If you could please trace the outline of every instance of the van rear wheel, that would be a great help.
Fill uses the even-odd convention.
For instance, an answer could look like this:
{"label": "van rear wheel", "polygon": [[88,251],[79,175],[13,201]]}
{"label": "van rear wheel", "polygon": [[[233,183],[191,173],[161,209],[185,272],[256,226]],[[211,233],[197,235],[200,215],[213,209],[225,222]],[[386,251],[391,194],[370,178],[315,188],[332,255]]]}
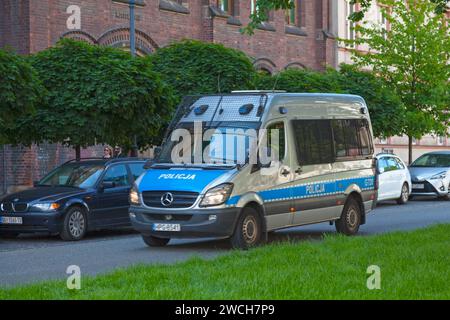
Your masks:
{"label": "van rear wheel", "polygon": [[345,205],[341,215],[340,219],[336,220],[335,226],[337,232],[347,235],[354,235],[358,232],[361,222],[361,218],[362,214],[361,211],[361,207],[357,200],[353,197],[348,199]]}
{"label": "van rear wheel", "polygon": [[258,213],[256,210],[250,207],[243,208],[243,210],[238,220],[234,233],[231,238],[231,244],[233,248],[245,250],[256,246],[261,242],[262,236],[262,223]]}
{"label": "van rear wheel", "polygon": [[170,240],[170,238],[160,238],[152,236],[146,236],[142,235],[142,238],[146,245],[150,246],[151,247],[162,247],[167,245]]}

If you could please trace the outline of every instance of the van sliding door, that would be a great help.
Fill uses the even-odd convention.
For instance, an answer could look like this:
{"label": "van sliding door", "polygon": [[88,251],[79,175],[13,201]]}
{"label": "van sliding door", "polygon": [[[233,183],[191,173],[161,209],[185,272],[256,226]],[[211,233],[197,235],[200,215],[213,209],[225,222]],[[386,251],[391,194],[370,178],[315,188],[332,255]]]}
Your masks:
{"label": "van sliding door", "polygon": [[296,161],[296,168],[294,173],[292,193],[295,202],[294,206],[295,210],[292,224],[297,225],[329,220],[336,216],[337,210],[341,210],[336,206],[336,198],[335,194],[336,186],[335,178],[332,172],[332,163],[334,160],[334,148],[333,137],[330,120],[319,119],[315,120],[292,120],[292,125],[294,138]]}

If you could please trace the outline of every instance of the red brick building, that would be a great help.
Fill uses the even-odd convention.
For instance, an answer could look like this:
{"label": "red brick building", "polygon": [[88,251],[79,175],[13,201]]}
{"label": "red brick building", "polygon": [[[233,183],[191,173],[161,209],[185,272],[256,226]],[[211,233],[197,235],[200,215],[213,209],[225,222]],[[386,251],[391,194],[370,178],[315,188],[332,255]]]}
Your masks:
{"label": "red brick building", "polygon": [[[146,5],[136,8],[136,41],[139,54],[150,54],[159,47],[163,47],[174,41],[189,38],[218,43],[244,51],[252,58],[256,67],[271,73],[288,68],[299,68],[324,69],[327,65],[335,67],[337,58],[336,43],[333,34],[333,29],[336,24],[330,17],[335,17],[336,5],[333,0],[296,0],[296,7],[291,10],[270,12],[268,21],[260,25],[253,36],[243,35],[239,30],[248,23],[251,12],[255,9],[254,0],[138,0]],[[128,5],[109,0],[0,0],[0,48],[10,47],[22,54],[34,53],[52,46],[61,38],[68,37],[86,41],[95,44],[129,48],[129,14]],[[16,148],[9,146],[0,151],[0,192],[8,187],[20,185],[28,185],[51,168],[70,156],[61,146],[34,147],[30,149]],[[97,155],[98,150],[85,151],[85,155]]]}

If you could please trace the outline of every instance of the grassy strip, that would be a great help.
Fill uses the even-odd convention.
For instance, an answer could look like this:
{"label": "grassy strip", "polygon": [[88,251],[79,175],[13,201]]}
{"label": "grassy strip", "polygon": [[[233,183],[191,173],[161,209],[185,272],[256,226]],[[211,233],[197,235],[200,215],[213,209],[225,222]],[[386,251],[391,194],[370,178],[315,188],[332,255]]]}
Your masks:
{"label": "grassy strip", "polygon": [[[236,251],[211,260],[193,258],[185,262],[169,265],[142,265],[118,270],[109,274],[93,277],[82,277],[82,290],[67,290],[65,281],[51,281],[10,289],[0,290],[0,299],[450,299],[450,223],[410,232],[398,232],[366,237],[325,236],[323,241],[311,241],[273,244],[245,252]],[[369,276],[366,272],[368,265],[378,265],[381,269],[381,290],[367,290],[366,283]]]}

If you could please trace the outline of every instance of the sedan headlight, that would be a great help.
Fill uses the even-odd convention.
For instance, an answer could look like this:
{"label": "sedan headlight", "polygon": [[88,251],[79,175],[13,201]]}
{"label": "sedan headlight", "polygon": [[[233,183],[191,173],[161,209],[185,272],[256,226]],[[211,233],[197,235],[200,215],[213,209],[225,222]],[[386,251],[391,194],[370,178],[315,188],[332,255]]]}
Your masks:
{"label": "sedan headlight", "polygon": [[442,171],[444,172],[441,172],[432,176],[430,179],[432,180],[441,179],[445,179],[446,177],[447,172],[446,171]]}
{"label": "sedan headlight", "polygon": [[42,211],[53,211],[57,210],[60,206],[60,204],[55,202],[44,202],[42,203],[37,203],[32,205],[31,209],[36,209]]}
{"label": "sedan headlight", "polygon": [[208,190],[204,196],[200,204],[201,207],[204,207],[220,205],[226,202],[228,199],[231,193],[233,188],[233,184],[229,183],[226,183],[219,185]]}
{"label": "sedan headlight", "polygon": [[137,190],[136,185],[135,187],[134,185],[130,191],[129,197],[129,201],[131,205],[140,205],[140,201],[139,192]]}

